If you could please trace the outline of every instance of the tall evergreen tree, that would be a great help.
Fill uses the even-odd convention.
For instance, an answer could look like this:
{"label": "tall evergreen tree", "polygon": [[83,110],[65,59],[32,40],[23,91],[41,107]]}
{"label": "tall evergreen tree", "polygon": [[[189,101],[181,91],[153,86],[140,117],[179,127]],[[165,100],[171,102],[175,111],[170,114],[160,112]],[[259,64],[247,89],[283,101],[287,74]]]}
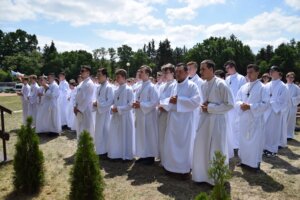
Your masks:
{"label": "tall evergreen tree", "polygon": [[44,159],[42,151],[39,150],[39,139],[35,132],[35,130],[31,127],[32,123],[32,119],[30,116],[27,120],[26,126],[22,125],[20,131],[18,131],[18,140],[16,146],[16,152],[14,158],[14,174],[13,181],[14,185],[17,190],[22,191],[29,194],[33,193],[38,192],[40,188],[44,182]]}

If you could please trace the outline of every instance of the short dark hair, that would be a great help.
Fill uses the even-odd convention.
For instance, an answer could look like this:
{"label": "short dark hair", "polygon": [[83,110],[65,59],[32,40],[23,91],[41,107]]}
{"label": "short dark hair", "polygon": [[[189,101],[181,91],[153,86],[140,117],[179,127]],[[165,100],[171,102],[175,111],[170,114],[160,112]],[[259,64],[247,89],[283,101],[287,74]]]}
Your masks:
{"label": "short dark hair", "polygon": [[236,68],[236,62],[233,60],[227,60],[229,61],[225,62],[224,67],[225,69],[228,64],[231,68],[232,67]]}
{"label": "short dark hair", "polygon": [[107,77],[109,77],[108,74],[108,72],[106,68],[99,68],[98,71],[99,72],[103,75]]}
{"label": "short dark hair", "polygon": [[65,72],[63,71],[58,74],[61,75],[65,76]]}
{"label": "short dark hair", "polygon": [[215,75],[220,77],[224,79],[225,79],[225,72],[223,70],[219,69],[220,70],[216,70],[214,73]]}
{"label": "short dark hair", "polygon": [[55,78],[55,74],[54,73],[50,73],[47,75]]}
{"label": "short dark hair", "polygon": [[259,68],[260,69],[258,65],[254,64],[249,64],[247,67],[247,69],[253,69],[257,72],[259,72]]}
{"label": "short dark hair", "polygon": [[127,71],[123,69],[118,69],[115,73],[115,75],[120,75],[125,78],[127,77]]}
{"label": "short dark hair", "polygon": [[145,71],[149,76],[150,78],[152,71],[152,70],[149,66],[145,65],[143,65],[139,68],[141,69],[145,69]]}
{"label": "short dark hair", "polygon": [[187,65],[184,63],[179,63],[175,66],[178,67],[183,67],[185,69],[183,70],[187,72],[188,70]]}
{"label": "short dark hair", "polygon": [[175,73],[175,68],[173,64],[168,63],[168,64],[163,65],[161,68],[162,71],[165,72],[169,70],[171,73]]}
{"label": "short dark hair", "polygon": [[205,60],[204,60],[200,63],[202,64],[206,64],[207,68],[212,68],[214,72],[215,68],[215,64],[213,60],[207,59]]}
{"label": "short dark hair", "polygon": [[26,77],[21,78],[25,81],[29,81],[29,77],[26,76]]}

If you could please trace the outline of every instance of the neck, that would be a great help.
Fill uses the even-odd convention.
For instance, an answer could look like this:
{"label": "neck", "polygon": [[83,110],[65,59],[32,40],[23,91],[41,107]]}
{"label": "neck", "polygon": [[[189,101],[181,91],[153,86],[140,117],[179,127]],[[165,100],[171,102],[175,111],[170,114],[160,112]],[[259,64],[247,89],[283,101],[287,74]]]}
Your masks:
{"label": "neck", "polygon": [[209,81],[212,80],[214,76],[210,76],[212,77],[209,77],[205,80]]}
{"label": "neck", "polygon": [[258,79],[251,79],[253,80],[249,79],[250,82],[254,82]]}

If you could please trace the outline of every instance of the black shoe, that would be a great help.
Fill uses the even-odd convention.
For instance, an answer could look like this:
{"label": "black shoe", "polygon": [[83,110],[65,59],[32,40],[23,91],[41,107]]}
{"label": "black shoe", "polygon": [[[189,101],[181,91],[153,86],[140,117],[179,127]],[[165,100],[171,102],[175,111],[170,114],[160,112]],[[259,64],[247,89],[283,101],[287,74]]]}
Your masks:
{"label": "black shoe", "polygon": [[105,154],[99,154],[99,158],[102,160],[108,160],[109,159],[107,155],[107,153],[103,153]]}
{"label": "black shoe", "polygon": [[140,163],[144,162],[146,158],[140,158],[136,160],[135,163]]}
{"label": "black shoe", "polygon": [[234,157],[238,157],[238,150],[240,149],[234,149]]}
{"label": "black shoe", "polygon": [[145,165],[150,165],[154,164],[155,160],[155,158],[153,157],[149,157],[145,158],[145,160],[141,163]]}

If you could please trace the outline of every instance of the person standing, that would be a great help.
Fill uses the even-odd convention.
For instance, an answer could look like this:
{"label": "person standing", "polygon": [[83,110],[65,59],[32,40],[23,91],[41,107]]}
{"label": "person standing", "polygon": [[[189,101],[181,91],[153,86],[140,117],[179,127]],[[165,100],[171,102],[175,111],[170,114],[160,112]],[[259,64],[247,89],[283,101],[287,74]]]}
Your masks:
{"label": "person standing", "polygon": [[21,96],[22,105],[23,117],[23,124],[26,124],[26,120],[29,114],[28,115],[29,103],[28,98],[30,90],[30,87],[28,83],[29,80],[28,77],[23,77],[22,80],[23,84],[22,88],[20,92],[17,92],[18,95]]}
{"label": "person standing", "polygon": [[112,116],[109,131],[108,140],[108,157],[112,159],[118,159],[120,158],[124,160],[132,160],[134,155],[135,144],[134,133],[134,127],[133,118],[132,105],[134,98],[133,92],[131,87],[126,84],[126,77],[127,73],[124,69],[120,69],[115,72],[117,82],[119,86],[114,92],[114,97],[113,104],[111,110]]}
{"label": "person standing", "polygon": [[284,113],[287,108],[288,104],[288,90],[284,83],[280,79],[280,70],[278,66],[272,66],[270,70],[270,74],[273,80],[265,85],[267,92],[269,96],[269,103],[270,105],[268,109],[264,114],[264,118],[266,126],[265,129],[265,137],[264,154],[268,157],[276,157],[278,150],[278,146],[280,145],[282,130],[283,132],[282,126],[283,118]]}
{"label": "person standing", "polygon": [[[240,133],[238,127],[239,122],[239,118],[237,116],[237,109],[236,108],[232,109],[228,112],[229,123],[228,130],[229,128],[228,139],[228,143],[229,157],[237,156],[238,152],[239,144],[239,135]],[[240,74],[236,71],[236,65],[235,61],[231,60],[228,60],[224,65],[226,70],[229,75],[227,76],[225,80],[231,91],[234,99],[234,102],[237,95],[238,90],[246,83],[246,78]]]}
{"label": "person standing", "polygon": [[94,108],[96,109],[95,128],[95,142],[96,154],[102,156],[106,156],[107,154],[108,137],[109,133],[110,117],[111,119],[110,113],[110,109],[113,103],[113,89],[111,85],[108,81],[108,73],[106,69],[104,68],[100,68],[99,70],[98,68],[97,76],[99,83],[98,87],[97,87],[95,96],[96,100],[93,104]]}
{"label": "person standing", "polygon": [[59,75],[59,106],[61,122],[62,128],[66,129],[68,126],[67,127],[68,121],[68,112],[67,108],[69,107],[65,106],[68,104],[68,98],[70,90],[69,89],[69,85],[65,78],[65,74],[64,72],[60,72]]}
{"label": "person standing", "polygon": [[132,106],[135,111],[135,123],[136,127],[135,131],[136,145],[136,156],[140,158],[135,162],[149,165],[154,163],[155,159],[158,155],[158,128],[156,107],[159,101],[157,92],[154,85],[151,82],[149,78],[152,72],[151,67],[144,65],[140,67],[139,77],[142,81],[141,86],[137,90],[135,96],[135,100]]}
{"label": "person standing", "polygon": [[162,78],[166,81],[164,85],[161,86],[161,90],[159,94],[159,97],[160,103],[158,106],[158,135],[159,151],[159,155],[161,163],[162,167],[163,166],[164,158],[164,153],[165,139],[167,124],[168,117],[169,115],[169,111],[168,107],[164,107],[164,102],[166,102],[168,106],[169,100],[176,85],[177,84],[175,78],[174,80],[175,72],[175,68],[173,64],[167,64],[163,66],[162,67]]}
{"label": "person standing", "polygon": [[191,169],[192,157],[193,142],[195,134],[194,115],[194,110],[198,108],[200,104],[200,98],[199,91],[197,85],[188,79],[188,68],[184,63],[180,63],[176,65],[175,71],[176,75],[177,83],[172,92],[170,97],[165,99],[161,101],[161,104],[165,110],[169,112],[167,122],[164,145],[163,160],[163,166],[167,171],[175,173],[179,173],[185,175],[189,174]]}
{"label": "person standing", "polygon": [[290,99],[289,103],[288,112],[287,131],[287,137],[288,139],[292,139],[294,138],[294,134],[296,123],[297,106],[300,104],[300,87],[295,84],[294,83],[295,77],[295,73],[294,72],[290,72],[286,74],[286,78],[287,82],[286,84],[288,88],[289,92]]}
{"label": "person standing", "polygon": [[264,145],[264,132],[265,124],[263,118],[263,113],[267,110],[268,106],[268,96],[266,91],[263,85],[258,78],[259,72],[259,67],[254,64],[249,64],[247,67],[247,75],[249,79],[249,82],[243,85],[240,89],[237,94],[236,101],[236,105],[238,109],[238,117],[240,118],[239,125],[240,133],[239,142],[240,146],[239,151],[239,156],[241,160],[241,164],[246,165],[253,168],[259,169],[262,158],[262,154]]}
{"label": "person standing", "polygon": [[77,139],[78,139],[80,135],[84,130],[89,132],[92,137],[94,138],[94,133],[95,127],[94,122],[92,117],[93,97],[94,89],[94,85],[91,79],[90,80],[91,67],[88,65],[82,65],[80,73],[83,80],[77,88],[75,99],[75,104],[74,109],[73,109],[76,116],[76,127]]}
{"label": "person standing", "polygon": [[28,116],[30,116],[34,119],[33,120],[32,126],[35,127],[36,125],[37,110],[38,104],[38,98],[39,87],[36,81],[37,81],[37,76],[35,75],[31,75],[30,77],[30,81],[31,85],[30,86],[30,90],[28,98],[29,102]]}
{"label": "person standing", "polygon": [[226,163],[228,163],[227,129],[228,121],[226,113],[234,107],[234,100],[231,92],[225,81],[214,76],[215,64],[212,60],[205,60],[201,62],[200,69],[201,76],[205,81],[201,88],[203,99],[201,103],[201,120],[196,135],[193,152],[192,175],[192,180],[196,182],[206,182],[213,185],[214,184],[213,180],[208,177],[208,170],[210,167],[210,163],[213,159],[215,152],[219,151],[226,156]]}

